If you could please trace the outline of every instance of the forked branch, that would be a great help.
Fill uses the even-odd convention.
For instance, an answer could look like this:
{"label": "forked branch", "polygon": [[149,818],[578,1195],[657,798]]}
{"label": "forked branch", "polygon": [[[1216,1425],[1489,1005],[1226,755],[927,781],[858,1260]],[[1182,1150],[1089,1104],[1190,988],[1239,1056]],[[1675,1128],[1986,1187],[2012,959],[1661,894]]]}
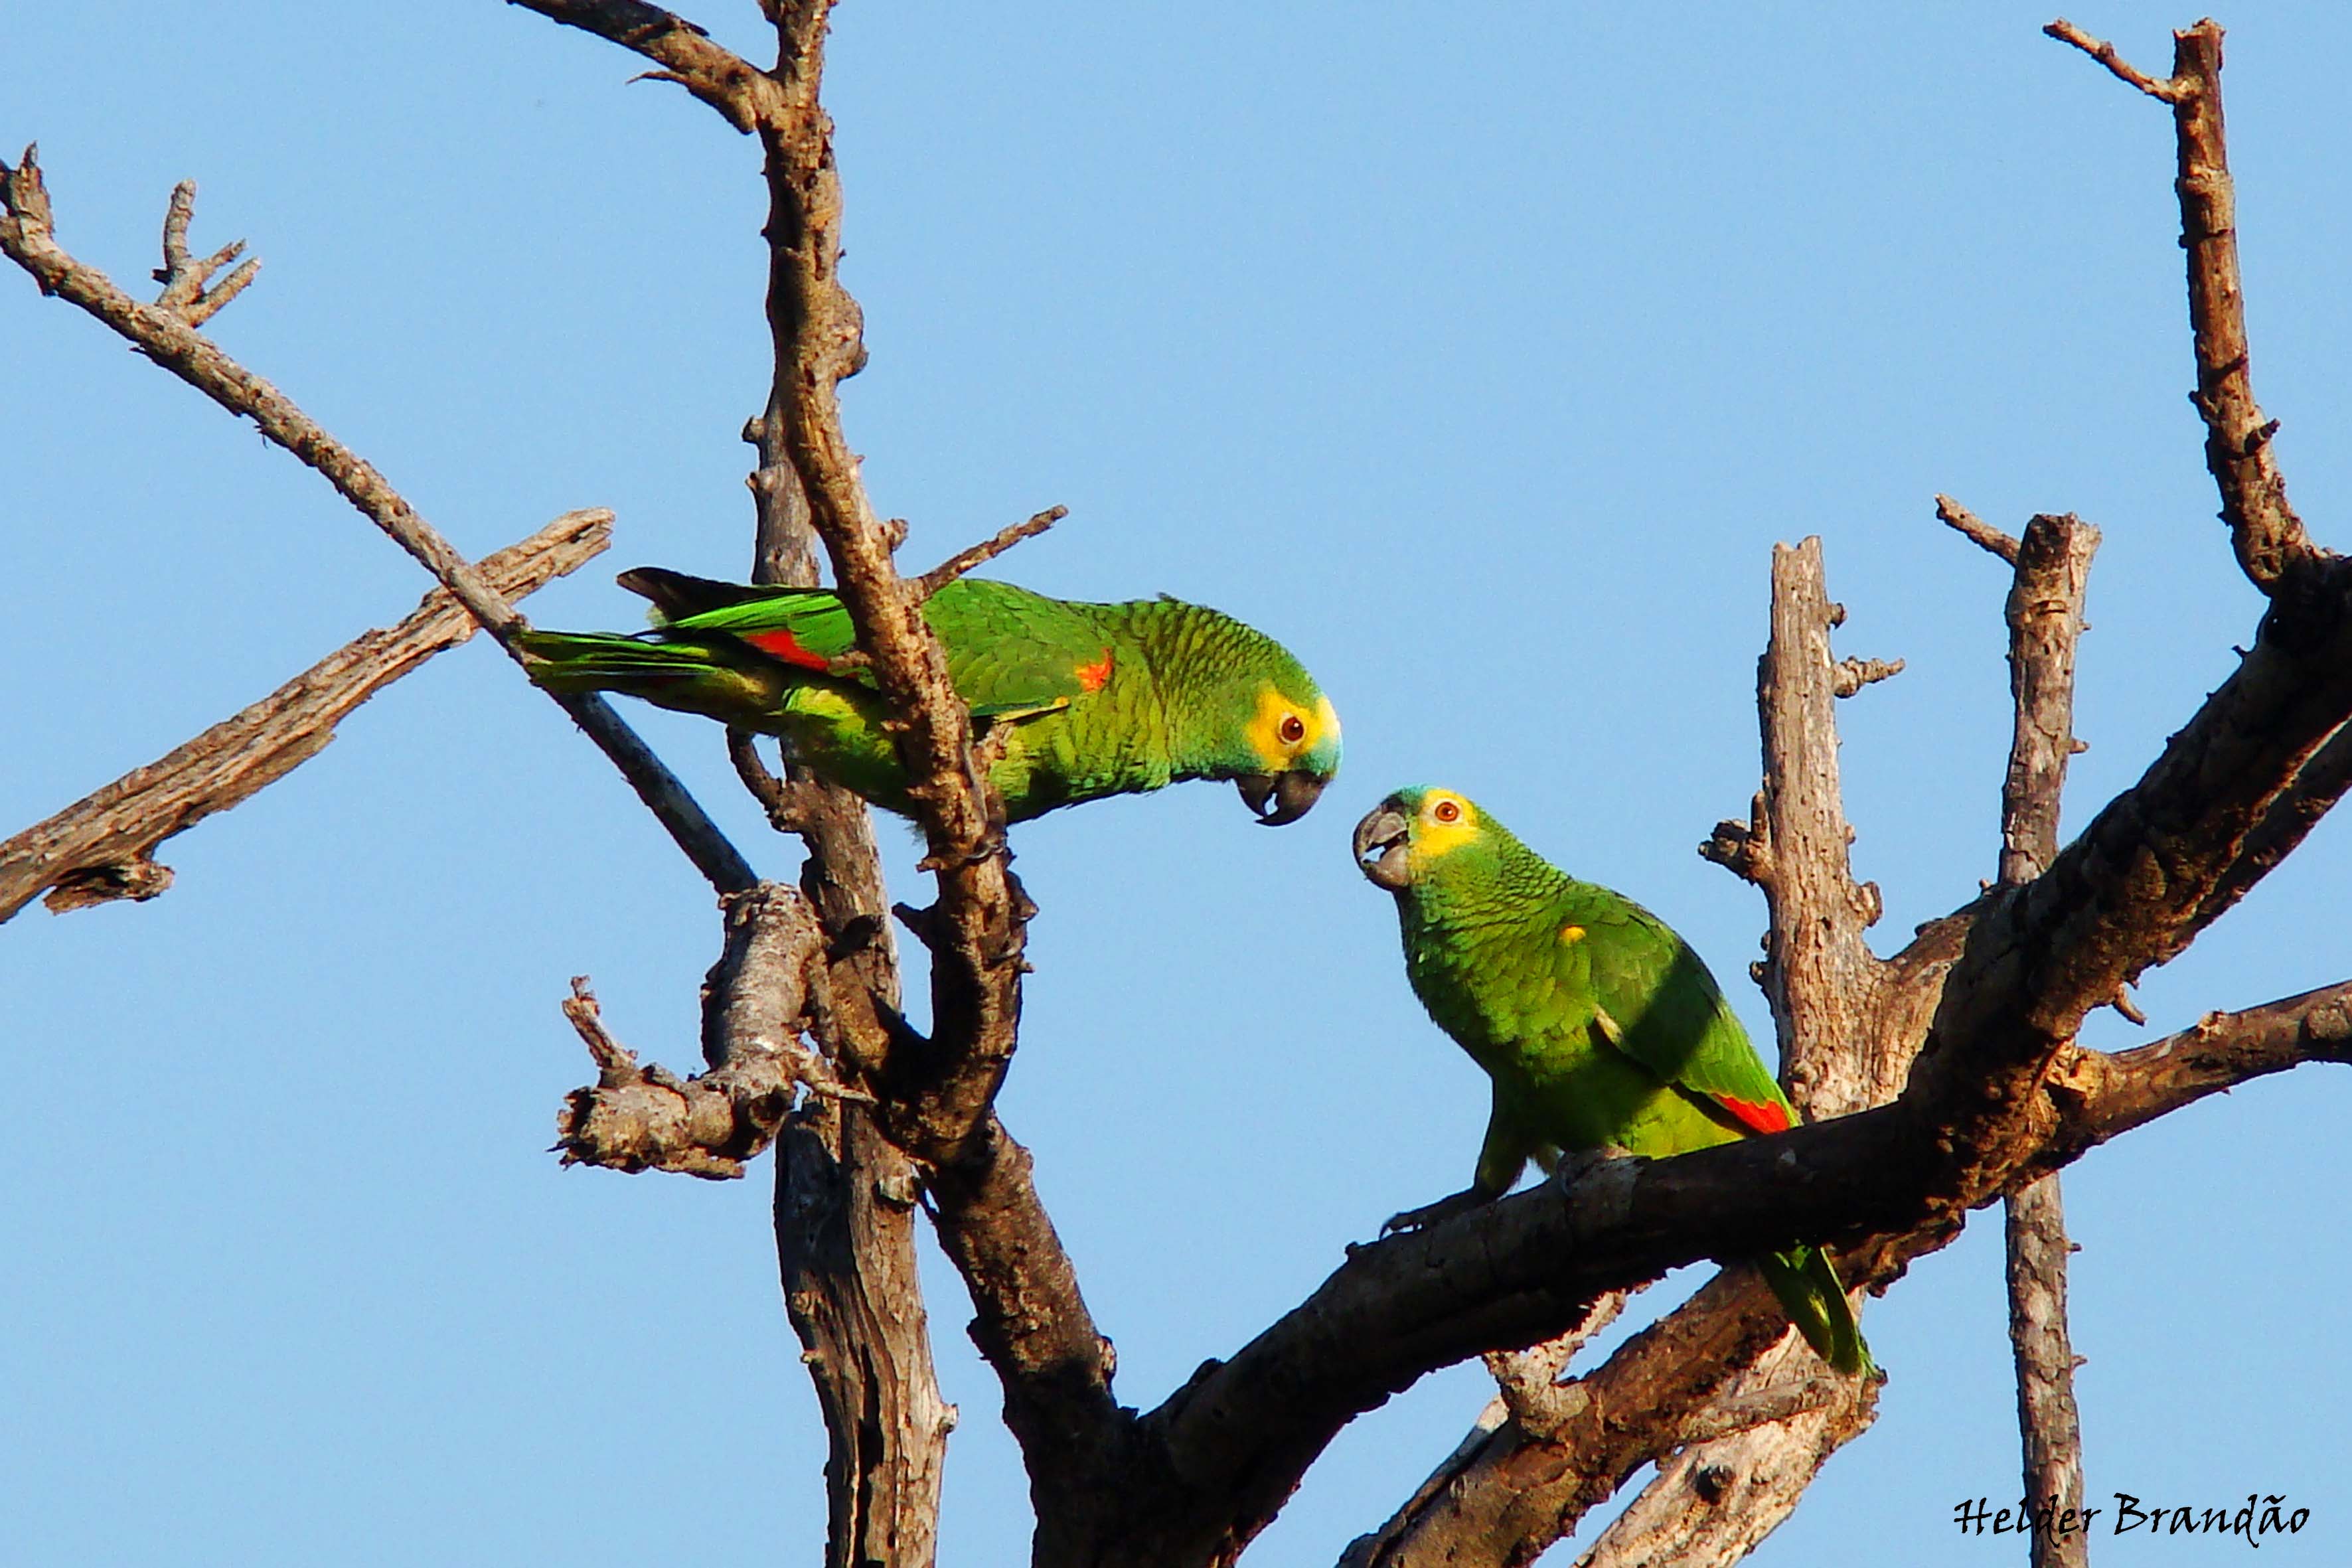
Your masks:
{"label": "forked branch", "polygon": [[[142,304],[122,291],[100,270],[73,258],[55,240],[50,200],[30,148],[16,167],[0,166],[0,250],[31,275],[43,292],[63,298],[98,318],[152,359],[234,414],[254,419],[263,434],[328,479],[346,500],[424,565],[512,657],[521,658],[512,639],[525,623],[511,605],[367,462],[334,438],[271,384],[247,370],[199,332],[177,307]],[[755,881],[749,866],[664,765],[600,697],[589,695],[554,698],[608,756],[704,876],[721,892],[743,891]],[[192,195],[175,192],[174,207],[192,203]]]}

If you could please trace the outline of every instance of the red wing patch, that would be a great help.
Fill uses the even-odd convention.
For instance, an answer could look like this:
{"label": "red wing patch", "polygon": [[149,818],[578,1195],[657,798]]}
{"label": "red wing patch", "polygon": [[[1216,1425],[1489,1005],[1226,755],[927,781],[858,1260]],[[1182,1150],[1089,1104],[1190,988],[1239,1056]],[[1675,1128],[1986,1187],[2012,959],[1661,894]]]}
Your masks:
{"label": "red wing patch", "polygon": [[1777,1102],[1740,1100],[1727,1096],[1717,1095],[1713,1097],[1719,1105],[1747,1128],[1758,1133],[1769,1134],[1786,1130],[1792,1124],[1790,1113]]}
{"label": "red wing patch", "polygon": [[772,631],[739,633],[741,640],[782,662],[821,672],[826,671],[832,667],[828,659],[803,647],[790,629],[779,629]]}
{"label": "red wing patch", "polygon": [[1098,662],[1076,667],[1075,674],[1084,690],[1090,693],[1099,690],[1110,679],[1114,666],[1113,651],[1106,647]]}

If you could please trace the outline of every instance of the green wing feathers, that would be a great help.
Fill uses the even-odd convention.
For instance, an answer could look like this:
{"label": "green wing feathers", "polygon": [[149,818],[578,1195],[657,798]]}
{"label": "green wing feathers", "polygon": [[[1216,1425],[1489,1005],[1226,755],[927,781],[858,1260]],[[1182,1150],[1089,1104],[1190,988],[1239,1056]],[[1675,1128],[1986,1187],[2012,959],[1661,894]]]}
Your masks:
{"label": "green wing feathers", "polygon": [[[1050,710],[1104,683],[1112,641],[1087,610],[997,582],[963,578],[942,588],[924,604],[924,616],[941,639],[952,684],[978,717]],[[723,633],[787,664],[824,673],[855,647],[855,626],[836,594],[828,590],[752,590],[651,568],[624,574],[665,614],[667,634]],[[864,669],[837,671],[870,688],[873,677]]]}
{"label": "green wing feathers", "polygon": [[[1588,932],[1592,982],[1601,1010],[1619,1025],[1606,1040],[1746,1135],[1769,1134],[1797,1124],[1793,1109],[1760,1058],[1714,979],[1696,952],[1657,917],[1616,895],[1593,889],[1598,897]],[[1851,1305],[1830,1256],[1819,1247],[1801,1247],[1758,1258],[1759,1267],[1801,1333],[1833,1369],[1856,1376],[1874,1369]]]}
{"label": "green wing feathers", "polygon": [[1795,1124],[1793,1110],[1748,1041],[1746,1032],[1708,970],[1689,945],[1648,910],[1604,889],[1578,883],[1568,906],[1585,934],[1579,942],[1560,944],[1559,965],[1584,964],[1599,1012],[1614,1025],[1602,1037],[1643,1068],[1751,1132],[1779,1131]]}

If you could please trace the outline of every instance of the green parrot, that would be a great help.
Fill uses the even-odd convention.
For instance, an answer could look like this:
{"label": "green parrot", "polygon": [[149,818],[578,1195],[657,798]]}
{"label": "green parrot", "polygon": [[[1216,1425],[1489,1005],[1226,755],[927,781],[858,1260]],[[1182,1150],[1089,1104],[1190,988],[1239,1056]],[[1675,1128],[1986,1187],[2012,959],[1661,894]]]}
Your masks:
{"label": "green parrot", "polygon": [[[1697,954],[1658,918],[1615,892],[1563,875],[1461,795],[1421,786],[1395,792],[1360,821],[1352,842],[1362,874],[1396,897],[1409,981],[1429,1014],[1492,1079],[1492,1111],[1469,1190],[1389,1222],[1396,1229],[1423,1225],[1507,1193],[1531,1157],[1550,1167],[1559,1153],[1617,1148],[1645,1157],[1668,1156],[1786,1130],[1796,1115]],[[1754,1260],[1803,1337],[1834,1369],[1861,1375],[1873,1368],[1848,1298],[1824,1250],[1800,1245]]]}
{"label": "green parrot", "polygon": [[[1170,598],[1107,605],[1056,600],[1001,582],[965,578],[945,584],[924,604],[925,618],[943,644],[950,679],[995,757],[989,771],[1013,823],[1074,804],[1198,778],[1232,781],[1263,825],[1293,823],[1311,808],[1340,763],[1341,731],[1332,705],[1297,661],[1275,640],[1219,612]],[[735,585],[652,567],[620,574],[619,584],[654,602],[655,629],[634,636],[528,631],[520,640],[530,679],[553,692],[615,691],[783,738],[794,757],[818,774],[890,811],[908,813],[907,784],[870,672],[854,662],[852,620],[834,591]]]}

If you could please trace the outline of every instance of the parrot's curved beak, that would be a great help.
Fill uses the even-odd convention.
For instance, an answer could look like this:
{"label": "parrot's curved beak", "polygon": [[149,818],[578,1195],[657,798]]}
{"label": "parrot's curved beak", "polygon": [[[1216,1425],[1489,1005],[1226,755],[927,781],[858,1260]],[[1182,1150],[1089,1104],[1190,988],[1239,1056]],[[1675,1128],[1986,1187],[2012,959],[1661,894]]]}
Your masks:
{"label": "parrot's curved beak", "polygon": [[1402,890],[1411,883],[1408,818],[1385,802],[1361,818],[1354,830],[1352,843],[1355,861],[1369,881],[1393,892]]}
{"label": "parrot's curved beak", "polygon": [[1256,773],[1240,775],[1234,781],[1242,799],[1256,815],[1260,825],[1280,826],[1297,821],[1312,808],[1328,783],[1328,777],[1294,769],[1276,774]]}

